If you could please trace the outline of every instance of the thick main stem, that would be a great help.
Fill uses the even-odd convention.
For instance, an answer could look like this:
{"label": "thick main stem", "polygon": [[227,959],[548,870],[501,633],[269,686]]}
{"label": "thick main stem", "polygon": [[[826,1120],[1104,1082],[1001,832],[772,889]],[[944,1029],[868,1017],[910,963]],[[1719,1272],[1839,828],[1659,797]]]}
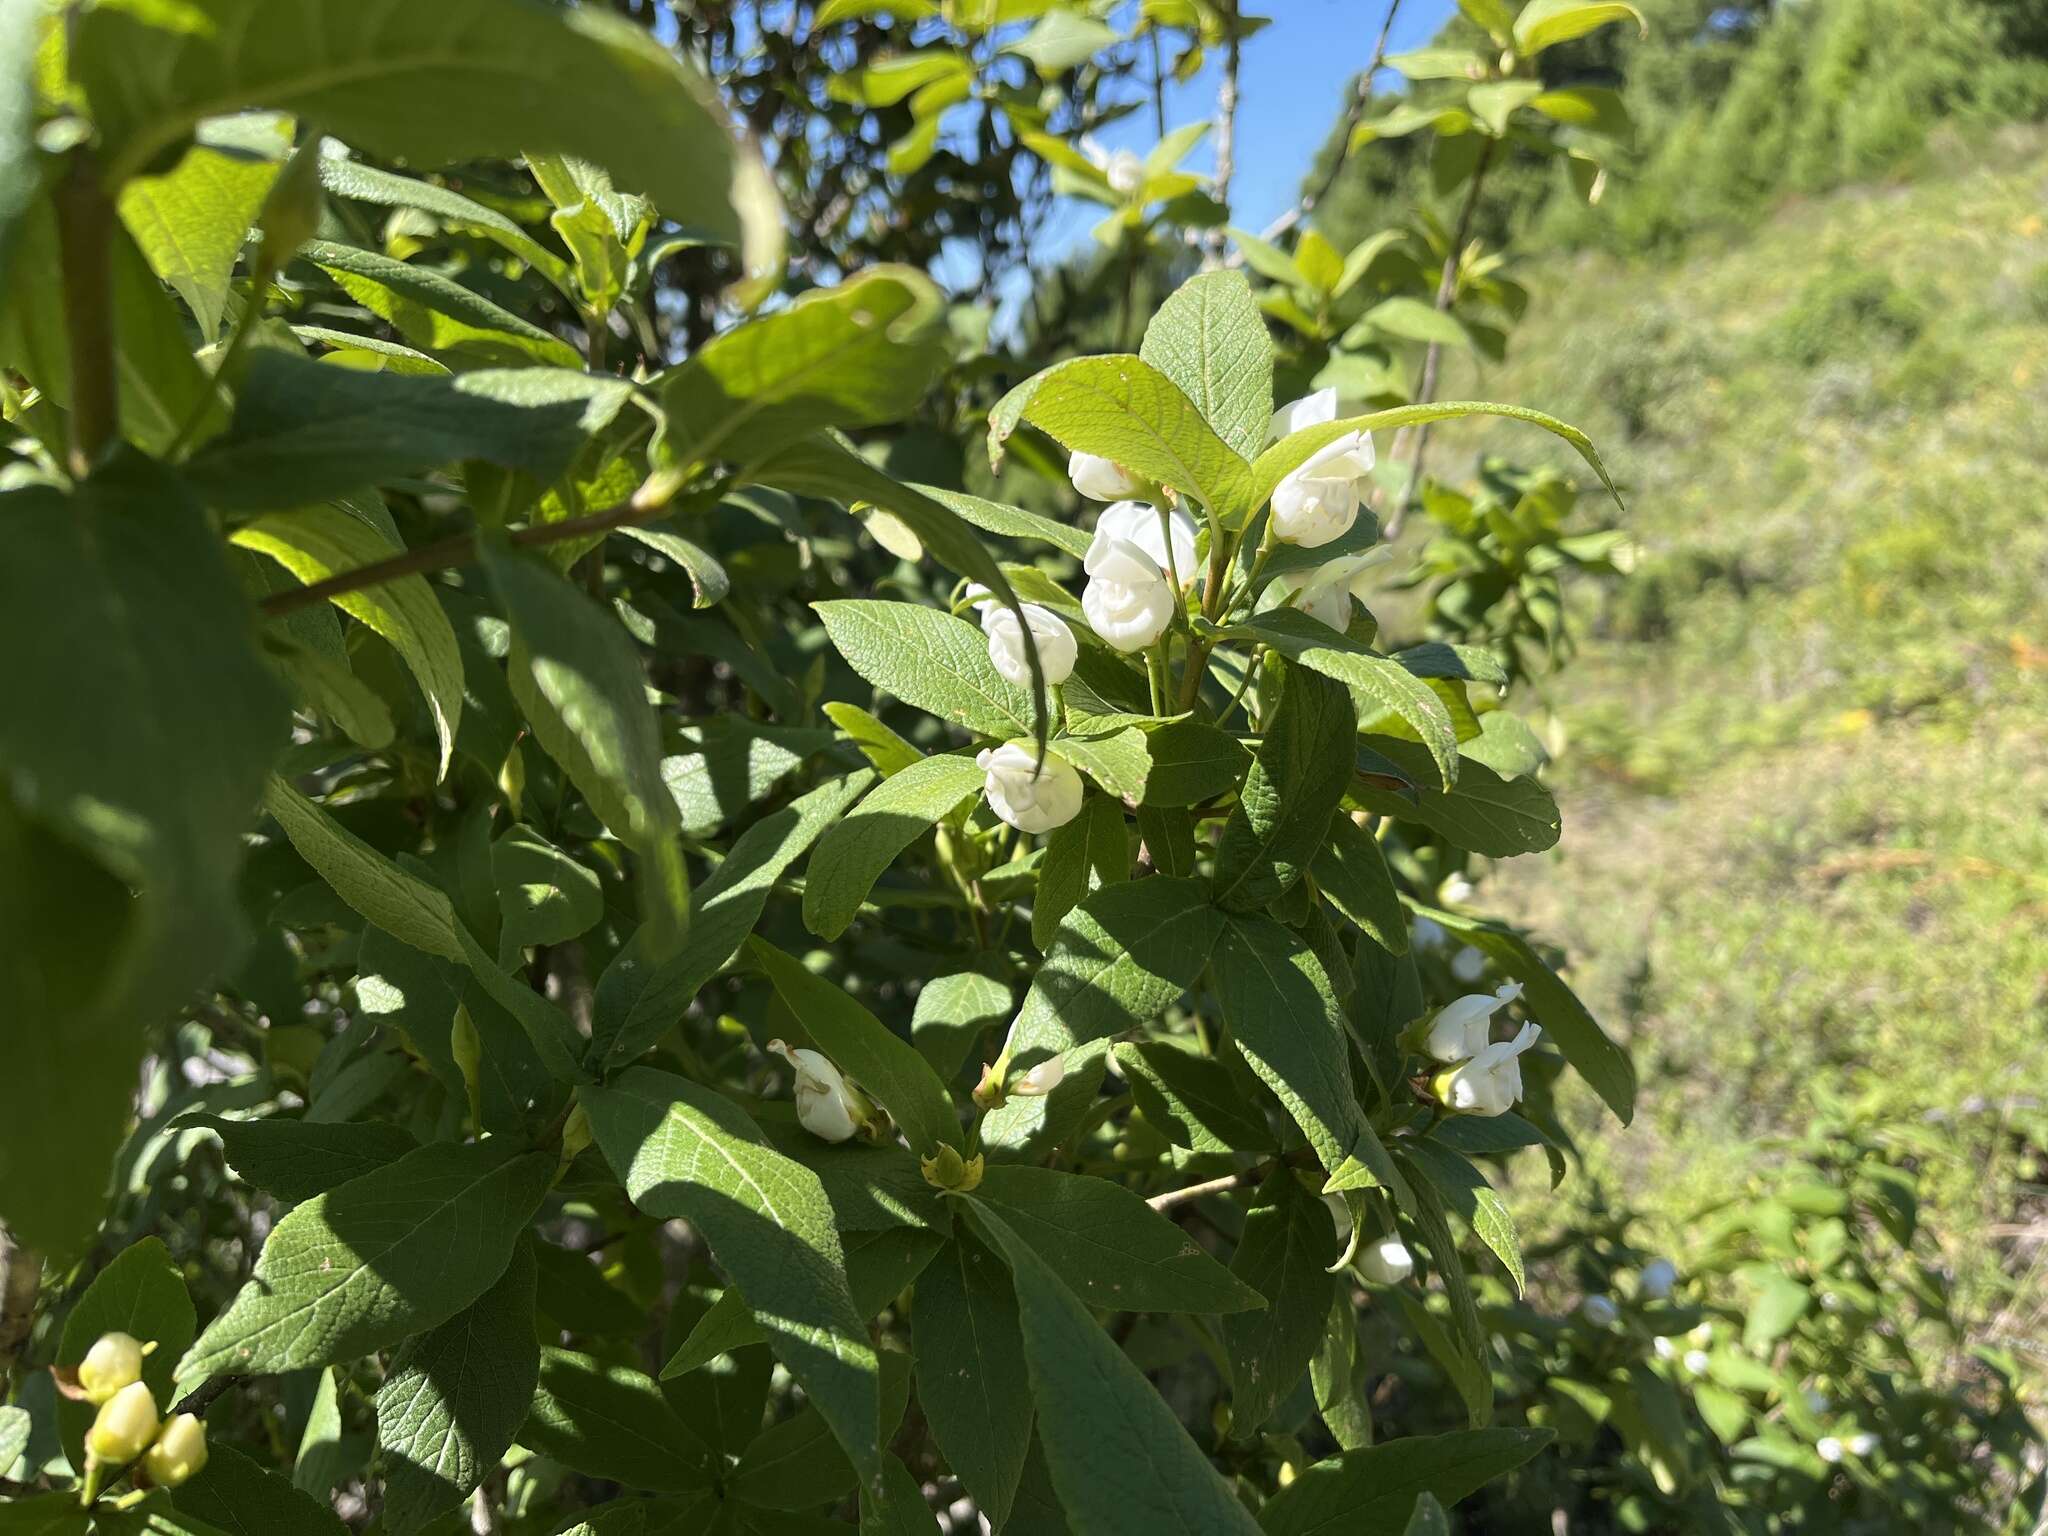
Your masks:
{"label": "thick main stem", "polygon": [[61,260],[66,333],[71,365],[71,440],[68,465],[73,476],[82,479],[119,432],[111,274],[111,248],[115,219],[114,208],[100,183],[96,161],[90,151],[82,148],[72,151],[69,166],[54,195]]}

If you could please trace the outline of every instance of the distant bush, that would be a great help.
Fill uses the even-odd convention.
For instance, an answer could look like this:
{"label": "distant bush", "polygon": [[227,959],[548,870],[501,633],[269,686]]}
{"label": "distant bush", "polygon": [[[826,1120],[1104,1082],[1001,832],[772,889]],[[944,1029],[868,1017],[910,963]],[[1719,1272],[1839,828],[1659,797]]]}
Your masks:
{"label": "distant bush", "polygon": [[1770,334],[1769,348],[1781,358],[1807,368],[1881,344],[1901,351],[1919,338],[1927,320],[1922,305],[1882,272],[1863,268],[1837,267],[1812,280]]}

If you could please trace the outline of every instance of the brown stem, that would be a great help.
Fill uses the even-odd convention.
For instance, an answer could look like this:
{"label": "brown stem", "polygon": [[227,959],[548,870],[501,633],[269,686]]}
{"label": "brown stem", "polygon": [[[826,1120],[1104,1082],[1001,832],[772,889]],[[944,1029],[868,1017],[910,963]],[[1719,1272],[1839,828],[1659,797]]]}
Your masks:
{"label": "brown stem", "polygon": [[5,1227],[0,1225],[0,1392],[4,1392],[6,1379],[31,1334],[35,1304],[42,1272],[41,1255],[16,1243]]}
{"label": "brown stem", "polygon": [[1153,1210],[1163,1212],[1188,1202],[1262,1181],[1278,1164],[1274,1161],[1267,1161],[1250,1168],[1151,1197],[1147,1203]]}
{"label": "brown stem", "polygon": [[1384,63],[1392,27],[1403,0],[1390,0],[1382,21],[1370,61],[1358,79],[1341,131],[1337,151],[1320,181],[1292,208],[1278,218],[1262,232],[1262,238],[1273,240],[1304,220],[1328,194],[1349,158],[1351,138],[1372,95],[1372,81]]}
{"label": "brown stem", "polygon": [[187,1413],[203,1418],[214,1402],[226,1393],[244,1382],[246,1378],[238,1375],[226,1374],[212,1377],[175,1404],[171,1411],[171,1417]]}
{"label": "brown stem", "polygon": [[[468,564],[478,558],[478,534],[471,530],[335,575],[303,587],[272,594],[258,605],[264,618],[273,618],[352,592],[387,583],[403,576]],[[540,546],[649,521],[666,510],[674,492],[651,478],[628,500],[582,517],[512,530],[509,541],[519,547]],[[719,482],[704,495],[723,494],[726,482]]]}
{"label": "brown stem", "polygon": [[115,218],[114,208],[100,183],[96,160],[88,149],[72,150],[68,169],[54,196],[61,258],[65,322],[71,365],[71,442],[68,466],[75,477],[83,478],[119,431],[111,282],[111,247]]}

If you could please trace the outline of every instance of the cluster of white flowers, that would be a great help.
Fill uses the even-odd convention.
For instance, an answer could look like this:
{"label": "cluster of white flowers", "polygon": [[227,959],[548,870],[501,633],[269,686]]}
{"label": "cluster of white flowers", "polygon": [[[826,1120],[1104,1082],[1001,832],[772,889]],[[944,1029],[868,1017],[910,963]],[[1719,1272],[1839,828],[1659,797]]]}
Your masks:
{"label": "cluster of white flowers", "polygon": [[1492,1042],[1491,1025],[1494,1014],[1521,996],[1521,984],[1509,982],[1492,994],[1470,994],[1447,1004],[1432,1020],[1423,1041],[1423,1050],[1434,1060],[1447,1065],[1432,1084],[1439,1099],[1453,1111],[1488,1117],[1504,1114],[1523,1094],[1520,1057],[1536,1044],[1542,1031],[1534,1022],[1526,1023],[1512,1041]]}
{"label": "cluster of white flowers", "polygon": [[1163,511],[1141,500],[1120,500],[1102,510],[1082,565],[1089,579],[1082,596],[1082,608],[1092,630],[1109,646],[1124,653],[1140,651],[1157,641],[1174,618],[1178,595],[1195,585],[1199,572],[1194,521],[1182,510]]}
{"label": "cluster of white flowers", "polygon": [[1816,1452],[1822,1461],[1831,1465],[1839,1464],[1846,1457],[1861,1458],[1867,1456],[1878,1447],[1877,1436],[1867,1432],[1859,1432],[1845,1439],[1834,1436],[1823,1437],[1816,1444]]}

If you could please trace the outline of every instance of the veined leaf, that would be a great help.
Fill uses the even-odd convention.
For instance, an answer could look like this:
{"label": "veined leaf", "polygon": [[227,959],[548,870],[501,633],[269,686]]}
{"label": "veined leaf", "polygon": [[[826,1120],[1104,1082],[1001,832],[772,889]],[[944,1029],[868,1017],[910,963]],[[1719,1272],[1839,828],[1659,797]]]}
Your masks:
{"label": "veined leaf", "polygon": [[119,213],[152,269],[180,295],[197,320],[202,341],[210,343],[218,334],[235,261],[291,146],[290,120],[267,114],[214,119],[199,126],[195,144],[169,173],[138,178],[120,189]]}
{"label": "veined leaf", "polygon": [[823,703],[822,710],[844,736],[855,745],[885,779],[924,760],[925,755],[872,713],[855,705],[839,701]]}
{"label": "veined leaf", "polygon": [[1541,783],[1531,777],[1505,778],[1477,757],[1460,752],[1456,787],[1447,792],[1439,788],[1436,764],[1425,749],[1393,737],[1371,737],[1373,751],[1400,771],[1413,787],[1413,797],[1362,782],[1353,788],[1353,798],[1361,806],[1380,815],[1426,825],[1457,847],[1496,858],[1545,850],[1556,845],[1562,829],[1556,803]]}
{"label": "veined leaf", "polygon": [[1293,887],[1326,841],[1327,828],[1353,775],[1356,735],[1351,699],[1343,688],[1312,671],[1297,667],[1287,673],[1279,707],[1259,746],[1256,759],[1218,843],[1214,881],[1215,900],[1228,910],[1261,910]]}
{"label": "veined leaf", "polygon": [[1147,733],[1134,725],[1099,735],[1068,735],[1057,738],[1052,744],[1053,753],[1069,762],[1117,799],[1135,803],[1143,798],[1151,765]]}
{"label": "veined leaf", "polygon": [[949,1466],[996,1527],[1008,1518],[1031,1438],[1032,1410],[1030,1393],[1015,1390],[1028,1376],[1017,1298],[1005,1265],[963,1225],[919,1279],[911,1312],[919,1400]]}
{"label": "veined leaf", "polygon": [[516,367],[528,361],[575,370],[581,365],[580,355],[566,342],[429,268],[413,266],[375,252],[314,240],[300,249],[300,257],[321,267],[353,300],[396,328],[412,344],[431,355],[477,364]]}
{"label": "veined leaf", "polygon": [[1559,43],[1569,41],[1613,22],[1634,21],[1641,35],[1648,36],[1647,23],[1635,6],[1618,0],[1531,0],[1514,19],[1513,38],[1517,51],[1530,58]]}
{"label": "veined leaf", "polygon": [[216,1531],[223,1536],[348,1536],[348,1528],[329,1507],[295,1486],[289,1478],[269,1470],[230,1445],[210,1444],[205,1467],[169,1495],[180,1516],[205,1525],[146,1525],[147,1536],[207,1536]]}
{"label": "veined leaf", "polygon": [[1249,1536],[1260,1528],[1150,1383],[1017,1231],[984,1202],[971,1205],[976,1223],[1011,1265],[1023,1327],[1032,1396],[1051,1477],[1076,1536],[1126,1536],[1133,1530],[1173,1531],[1188,1536]]}
{"label": "veined leaf", "polygon": [[1490,1481],[1530,1460],[1556,1437],[1549,1429],[1496,1428],[1401,1438],[1350,1451],[1314,1464],[1264,1506],[1260,1522],[1267,1536],[1398,1536],[1405,1531],[1418,1496],[1429,1495],[1445,1505],[1456,1503]]}
{"label": "veined leaf", "polygon": [[776,1353],[824,1416],[867,1483],[879,1470],[877,1360],[850,1292],[833,1212],[817,1174],[769,1147],[752,1122],[729,1100],[677,1076],[637,1067],[580,1094],[598,1144],[639,1208],[661,1219],[687,1219],[704,1235],[720,1265],[752,1306]]}
{"label": "veined leaf", "polygon": [[556,1171],[553,1151],[523,1152],[504,1139],[430,1145],[298,1205],[273,1229],[258,1259],[253,1278],[182,1358],[179,1379],[219,1372],[263,1374],[347,1362],[442,1322],[476,1299],[505,1273],[515,1241],[538,1209]]}
{"label": "veined leaf", "polygon": [[1197,1152],[1272,1151],[1275,1145],[1264,1119],[1232,1080],[1229,1070],[1220,1060],[1196,1055],[1165,1042],[1125,1042],[1115,1047],[1119,1066],[1147,1123],[1173,1143]]}
{"label": "veined leaf", "polygon": [[1330,821],[1328,843],[1312,860],[1311,873],[1324,894],[1340,912],[1390,955],[1405,955],[1410,945],[1410,930],[1392,875],[1376,839],[1341,812]]}
{"label": "veined leaf", "polygon": [[813,604],[836,648],[854,670],[873,686],[915,707],[983,735],[1006,739],[1032,736],[1033,714],[1029,694],[997,673],[989,659],[986,639],[974,625],[922,605],[868,600],[836,600]]}
{"label": "veined leaf", "polygon": [[1146,328],[1139,356],[1180,387],[1227,447],[1248,461],[1265,446],[1273,405],[1273,344],[1248,282],[1240,271],[1215,271],[1191,278],[1165,300]]}
{"label": "veined leaf", "polygon": [[378,1121],[324,1123],[280,1116],[251,1119],[230,1119],[197,1113],[183,1118],[179,1124],[204,1127],[219,1136],[226,1162],[238,1177],[288,1203],[295,1203],[392,1162],[418,1148],[418,1141],[402,1127]]}
{"label": "veined leaf", "polygon": [[1338,1281],[1328,1268],[1340,1256],[1335,1227],[1321,1200],[1304,1190],[1285,1167],[1268,1178],[1247,1216],[1230,1272],[1266,1303],[1261,1309],[1240,1312],[1224,1319],[1221,1328],[1231,1366],[1233,1419],[1237,1434],[1249,1435],[1263,1425],[1307,1370],[1323,1336]]}
{"label": "veined leaf", "polygon": [[570,1350],[552,1347],[540,1350],[538,1388],[518,1436],[521,1442],[590,1477],[657,1491],[679,1491],[706,1485],[714,1479],[718,1460],[670,1407],[656,1382],[644,1373]]}
{"label": "veined leaf", "polygon": [[384,207],[414,209],[432,214],[449,224],[484,235],[529,265],[566,296],[575,298],[567,263],[530,236],[523,227],[501,213],[438,184],[393,173],[363,162],[322,154],[318,166],[321,186],[332,195]]}
{"label": "veined leaf", "polygon": [[1084,557],[1092,541],[1090,536],[1079,529],[1032,512],[964,493],[927,485],[913,485],[906,488],[937,502],[974,527],[1002,537],[1033,540],[1051,545],[1079,558]]}
{"label": "veined leaf", "polygon": [[1410,1166],[1421,1171],[1442,1199],[1496,1255],[1514,1282],[1517,1297],[1526,1292],[1526,1278],[1512,1213],[1476,1167],[1447,1147],[1427,1138],[1414,1140],[1405,1150]]}
{"label": "veined leaf", "polygon": [[850,925],[877,880],[904,849],[982,787],[983,773],[970,756],[941,755],[925,758],[886,779],[846,817],[827,829],[812,856],[804,894],[804,925],[825,940],[836,939]]}
{"label": "veined leaf", "polygon": [[1095,888],[1129,878],[1130,852],[1122,806],[1107,797],[1098,795],[1085,798],[1080,815],[1047,835],[1032,904],[1032,940],[1043,949],[1049,946],[1068,913]]}

